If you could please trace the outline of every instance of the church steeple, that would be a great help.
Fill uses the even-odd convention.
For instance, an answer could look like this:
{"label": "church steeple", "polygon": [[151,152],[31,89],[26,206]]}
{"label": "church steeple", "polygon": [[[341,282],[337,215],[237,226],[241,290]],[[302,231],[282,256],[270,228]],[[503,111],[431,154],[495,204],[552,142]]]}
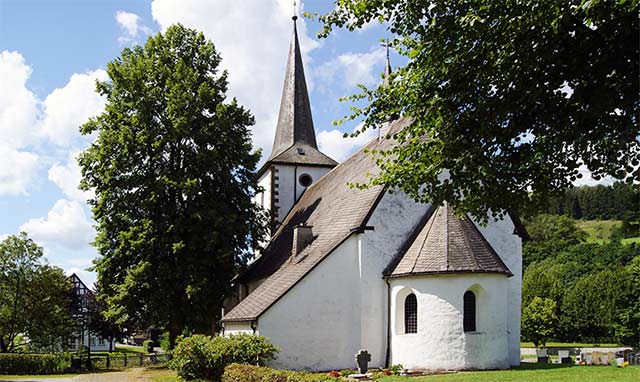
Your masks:
{"label": "church steeple", "polygon": [[282,96],[273,149],[269,160],[277,157],[295,144],[305,145],[317,150],[317,146],[310,105],[307,89],[296,24],[297,16],[293,16],[293,33],[290,46]]}
{"label": "church steeple", "polygon": [[293,32],[291,40],[278,119],[272,151],[270,156],[257,173],[258,181],[263,191],[256,194],[254,199],[258,205],[271,212],[272,223],[274,227],[284,220],[291,209],[298,201],[304,191],[338,164],[338,163],[318,150],[305,77],[296,24],[297,16],[293,16]]}
{"label": "church steeple", "polygon": [[386,47],[386,62],[384,76],[383,83],[385,86],[389,84],[390,77],[392,70],[390,62],[390,57],[389,48],[390,46],[388,41],[387,41],[384,46]]}

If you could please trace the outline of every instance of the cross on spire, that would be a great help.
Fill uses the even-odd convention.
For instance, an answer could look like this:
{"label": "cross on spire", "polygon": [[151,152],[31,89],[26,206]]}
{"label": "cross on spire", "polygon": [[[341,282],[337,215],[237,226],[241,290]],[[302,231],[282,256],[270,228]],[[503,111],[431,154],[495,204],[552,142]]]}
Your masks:
{"label": "cross on spire", "polygon": [[294,0],[293,3],[293,15],[292,20],[293,18],[294,22],[296,21],[298,17],[297,14],[296,1]]}

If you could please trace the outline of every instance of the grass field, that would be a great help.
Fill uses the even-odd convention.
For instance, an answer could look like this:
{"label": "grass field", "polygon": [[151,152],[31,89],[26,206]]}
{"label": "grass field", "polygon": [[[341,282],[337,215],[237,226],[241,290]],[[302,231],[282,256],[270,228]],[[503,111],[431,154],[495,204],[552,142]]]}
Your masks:
{"label": "grass field", "polygon": [[[547,342],[545,345],[546,348],[555,347],[572,348],[595,347],[618,347],[625,346],[620,344],[610,343],[595,344],[589,343],[575,343],[553,342]],[[535,348],[532,342],[521,342],[521,348]]]}
{"label": "grass field", "polygon": [[[532,363],[534,364],[524,364],[511,370],[464,372],[442,375],[415,377],[390,376],[379,380],[381,382],[446,382],[450,381],[465,382],[636,382],[640,381],[640,367],[634,366],[622,369],[611,366],[586,366],[564,365],[543,365]],[[176,374],[166,369],[151,371],[149,377],[155,382],[178,382]]]}
{"label": "grass field", "polygon": [[[587,238],[587,242],[602,243],[610,240],[614,229],[621,226],[622,222],[619,220],[576,220],[577,226],[583,230],[588,234]],[[626,244],[635,243],[640,243],[640,237],[622,239],[622,243]]]}
{"label": "grass field", "polygon": [[387,377],[380,381],[387,382],[435,382],[439,381],[446,382],[450,381],[467,382],[570,382],[640,382],[640,367],[636,366],[622,369],[611,366],[590,366],[556,365],[523,364],[517,368],[510,370],[469,372],[462,372],[454,374],[422,377],[413,377],[409,378],[397,376]]}

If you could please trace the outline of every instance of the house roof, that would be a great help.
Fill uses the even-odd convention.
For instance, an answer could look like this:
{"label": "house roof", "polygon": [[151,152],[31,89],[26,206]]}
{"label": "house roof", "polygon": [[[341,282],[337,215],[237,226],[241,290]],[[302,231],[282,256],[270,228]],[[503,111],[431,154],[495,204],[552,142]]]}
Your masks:
{"label": "house roof", "polygon": [[442,205],[429,211],[408,242],[407,246],[387,269],[386,275],[392,277],[429,274],[456,273],[494,273],[512,276],[511,272],[468,216],[458,217],[446,202]]}
{"label": "house roof", "polygon": [[[365,189],[351,188],[348,183],[362,183],[368,180],[367,174],[376,174],[379,170],[370,155],[361,150],[337,166],[315,183],[308,188],[275,233],[271,242],[264,252],[238,280],[240,282],[268,277],[263,283],[223,317],[223,321],[247,321],[255,319],[280,298],[354,232],[362,232],[371,214],[384,192],[384,186],[376,186]],[[299,254],[292,259],[293,228],[303,223],[313,227],[314,240]],[[366,147],[370,149],[389,149],[393,143],[388,139],[374,139]],[[397,132],[409,123],[406,118],[392,122],[391,131]]]}
{"label": "house roof", "polygon": [[[306,190],[279,227],[261,256],[236,278],[236,282],[243,283],[253,280],[265,279],[258,287],[223,317],[222,322],[245,321],[254,320],[282,297],[336,248],[354,233],[364,231],[369,217],[386,190],[382,185],[363,189],[349,187],[349,183],[365,183],[369,176],[380,172],[372,157],[364,150],[389,150],[396,141],[389,139],[373,139],[368,145],[334,168]],[[512,274],[469,219],[458,219],[446,206],[444,214],[428,214],[407,242],[406,250],[399,253],[384,275],[389,275],[397,268],[400,272],[412,258],[422,266],[426,249],[416,250],[421,238],[435,240],[436,232],[423,231],[431,220],[438,220],[435,228],[449,227],[453,234],[446,237],[447,251],[439,253],[446,253],[445,259],[448,265],[445,269],[469,272],[490,272]],[[292,258],[293,229],[301,224],[312,226],[314,239],[302,252]],[[401,118],[390,122],[388,134],[393,135],[410,124],[411,119]],[[514,219],[515,233],[526,232],[519,224],[519,220]],[[460,248],[463,254],[454,254],[454,248]],[[445,241],[438,241],[441,249]],[[402,267],[395,267],[402,261]],[[442,267],[433,268],[442,271]],[[412,267],[413,271],[419,268]]]}
{"label": "house roof", "polygon": [[295,21],[298,17],[294,17],[294,26],[285,75],[285,78],[274,142],[271,154],[264,166],[263,169],[274,163],[302,164],[320,166],[333,167],[338,163],[318,150],[302,60]]}

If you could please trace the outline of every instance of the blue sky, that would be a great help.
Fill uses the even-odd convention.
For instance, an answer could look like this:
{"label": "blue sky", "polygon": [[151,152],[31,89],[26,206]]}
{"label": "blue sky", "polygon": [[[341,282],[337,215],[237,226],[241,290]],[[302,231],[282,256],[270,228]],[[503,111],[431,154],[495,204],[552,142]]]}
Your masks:
{"label": "blue sky", "polygon": [[[84,200],[92,194],[77,190],[79,171],[74,159],[77,153],[87,147],[92,139],[78,134],[78,126],[102,110],[105,101],[93,91],[96,79],[106,80],[106,63],[118,56],[123,48],[143,43],[149,35],[157,33],[178,22],[204,32],[216,45],[223,58],[223,66],[230,71],[230,94],[252,110],[256,118],[253,143],[269,154],[273,137],[292,26],[293,1],[263,0],[224,1],[212,0],[0,0],[0,159],[0,238],[24,230],[44,247],[49,262],[61,266],[69,273],[77,272],[90,284],[95,276],[85,270],[97,254],[89,244],[94,236],[92,215]],[[356,83],[374,85],[380,80],[385,54],[379,40],[387,36],[384,26],[374,23],[355,33],[341,31],[324,40],[315,39],[319,24],[301,18],[298,24],[316,131],[321,150],[340,161],[361,146],[369,137],[346,140],[341,137],[342,132],[354,130],[356,123],[347,123],[337,128],[330,123],[348,113],[348,105],[338,101],[339,97],[357,92]],[[308,12],[326,12],[331,2],[303,2],[299,7]],[[401,61],[394,54],[392,60]]]}

